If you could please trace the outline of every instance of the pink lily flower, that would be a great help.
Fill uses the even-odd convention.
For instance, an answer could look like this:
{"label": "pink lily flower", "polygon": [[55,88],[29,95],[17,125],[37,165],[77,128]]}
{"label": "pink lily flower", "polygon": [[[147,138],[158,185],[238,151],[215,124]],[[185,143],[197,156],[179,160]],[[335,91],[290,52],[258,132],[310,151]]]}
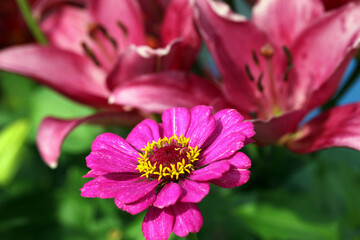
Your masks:
{"label": "pink lily flower", "polygon": [[[0,69],[18,73],[32,78],[39,83],[46,85],[76,101],[106,111],[107,116],[112,116],[116,119],[135,120],[132,124],[136,124],[150,113],[160,113],[168,108],[177,106],[192,107],[198,104],[209,104],[221,94],[216,86],[201,78],[187,72],[194,61],[199,47],[200,41],[192,21],[192,10],[187,0],[173,0],[167,5],[159,34],[156,38],[156,44],[147,45],[150,38],[145,30],[145,24],[142,17],[142,10],[137,0],[72,0],[73,4],[64,4],[65,0],[47,0],[39,3],[35,10],[35,15],[42,19],[41,26],[49,41],[49,46],[40,46],[35,44],[11,47],[0,52]],[[52,167],[56,167],[62,141],[78,125],[89,121],[98,123],[103,121],[103,112],[92,116],[78,119],[64,120],[53,118],[46,118],[40,126],[37,138],[37,142],[40,153],[47,164]],[[209,91],[201,92],[195,92],[193,86],[204,86]],[[188,93],[193,93],[193,98],[188,97]],[[53,9],[54,4],[59,7]]]}
{"label": "pink lily flower", "polygon": [[360,45],[360,3],[350,3],[341,7],[325,13],[322,2],[314,0],[260,0],[254,7],[251,21],[243,16],[232,12],[228,6],[221,2],[210,0],[194,0],[194,9],[197,23],[208,47],[223,78],[224,93],[228,101],[247,119],[252,119],[257,133],[254,138],[257,144],[262,145],[278,143],[287,145],[290,149],[296,152],[306,153],[329,147],[339,146],[348,147],[360,150],[360,103],[339,107],[335,107],[302,126],[298,125],[309,111],[327,102],[335,92],[350,60]]}
{"label": "pink lily flower", "polygon": [[148,208],[142,226],[143,236],[148,240],[167,240],[172,232],[180,237],[184,237],[191,233],[197,233],[201,228],[203,221],[201,214],[196,204],[202,200],[209,192],[211,183],[226,188],[231,188],[239,186],[247,182],[249,178],[251,161],[245,154],[239,151],[254,134],[252,123],[243,121],[243,117],[234,109],[225,109],[213,115],[211,107],[203,106],[196,106],[189,111],[185,108],[172,108],[165,111],[162,116],[163,123],[159,124],[150,119],[146,119],[136,126],[128,136],[126,140],[114,134],[106,133],[97,137],[93,143],[90,155],[86,158],[87,166],[91,169],[84,177],[95,178],[86,183],[81,190],[81,197],[114,198],[117,207],[131,214],[137,214]]}

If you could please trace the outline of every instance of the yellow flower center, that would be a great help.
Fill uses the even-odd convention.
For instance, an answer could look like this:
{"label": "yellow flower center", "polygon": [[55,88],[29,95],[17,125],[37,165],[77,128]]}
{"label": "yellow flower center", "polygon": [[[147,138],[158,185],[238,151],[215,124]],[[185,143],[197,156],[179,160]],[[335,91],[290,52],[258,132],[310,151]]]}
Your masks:
{"label": "yellow flower center", "polygon": [[145,176],[147,178],[158,178],[158,180],[165,179],[163,180],[174,181],[185,176],[195,169],[194,166],[194,162],[198,160],[200,150],[197,145],[194,149],[188,145],[190,138],[186,138],[182,136],[178,137],[175,135],[169,138],[165,137],[147,144],[144,148],[141,149],[142,153],[139,153],[137,170],[142,173],[141,177]]}

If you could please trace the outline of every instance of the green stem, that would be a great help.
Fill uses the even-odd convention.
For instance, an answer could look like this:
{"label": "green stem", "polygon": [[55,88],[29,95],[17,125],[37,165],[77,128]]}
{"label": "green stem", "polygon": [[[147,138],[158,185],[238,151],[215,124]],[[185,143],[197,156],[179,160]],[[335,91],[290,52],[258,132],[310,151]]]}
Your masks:
{"label": "green stem", "polygon": [[197,234],[195,233],[189,233],[189,235],[184,239],[189,240],[197,240]]}
{"label": "green stem", "polygon": [[32,34],[36,40],[39,44],[45,45],[47,44],[47,40],[46,38],[40,29],[37,23],[33,17],[30,7],[26,0],[16,0],[17,4],[24,19]]}
{"label": "green stem", "polygon": [[352,86],[356,81],[357,80],[359,75],[360,75],[360,67],[359,62],[358,62],[356,67],[349,79],[338,93],[338,94],[322,107],[322,110],[325,110],[330,108],[336,105],[339,100]]}

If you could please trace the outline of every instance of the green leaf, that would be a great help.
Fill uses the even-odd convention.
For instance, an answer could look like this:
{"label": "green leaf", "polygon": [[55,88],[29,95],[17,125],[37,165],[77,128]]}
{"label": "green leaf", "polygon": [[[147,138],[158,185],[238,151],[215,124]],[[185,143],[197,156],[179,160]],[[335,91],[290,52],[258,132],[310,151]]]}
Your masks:
{"label": "green leaf", "polygon": [[294,213],[289,210],[280,208],[265,204],[248,203],[236,209],[236,215],[242,219],[245,225],[263,239],[269,240],[273,239],[280,240],[301,240],[305,239],[310,240],[333,240],[338,239],[338,227],[336,223],[332,223],[328,224],[324,223],[320,223],[308,222],[300,218]]}
{"label": "green leaf", "polygon": [[29,125],[27,121],[23,120],[19,120],[4,129],[0,133],[0,185],[5,185],[10,182],[13,177],[17,171],[20,165],[21,159],[21,152],[25,145],[25,141],[28,135]]}

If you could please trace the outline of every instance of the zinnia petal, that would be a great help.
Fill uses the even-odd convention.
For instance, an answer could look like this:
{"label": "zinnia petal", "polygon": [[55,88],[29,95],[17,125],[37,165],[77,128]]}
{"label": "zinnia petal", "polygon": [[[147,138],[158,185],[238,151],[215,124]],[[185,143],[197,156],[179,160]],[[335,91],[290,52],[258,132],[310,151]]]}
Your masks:
{"label": "zinnia petal", "polygon": [[146,240],[164,240],[168,239],[171,233],[173,226],[174,221],[174,217],[172,212],[170,208],[161,209],[154,207],[149,207],[143,222],[142,227],[143,234]]}
{"label": "zinnia petal", "polygon": [[168,182],[170,183],[165,184],[163,188],[158,192],[156,200],[153,204],[155,207],[162,208],[172,205],[176,203],[180,195],[181,191],[179,184],[172,182]]}
{"label": "zinnia petal", "polygon": [[191,120],[190,125],[186,134],[186,137],[189,137],[190,139],[189,145],[193,147],[199,146],[197,147],[201,148],[204,143],[211,134],[215,128],[216,123],[215,120],[214,116],[212,114],[212,107],[202,106],[197,106],[193,108],[192,108],[190,112],[191,114]]}
{"label": "zinnia petal", "polygon": [[117,200],[122,202],[126,204],[135,202],[136,201],[142,198],[155,189],[160,182],[161,181],[145,179],[143,178],[136,182],[131,183],[126,186],[125,186],[118,191],[116,196]]}
{"label": "zinnia petal", "polygon": [[150,119],[145,119],[134,128],[130,133],[126,139],[132,146],[138,150],[141,150],[148,142],[157,141],[160,137],[159,126],[154,120]]}
{"label": "zinnia petal", "polygon": [[230,165],[229,161],[220,161],[212,163],[204,167],[197,170],[193,171],[189,178],[192,180],[199,181],[207,181],[221,177],[223,173],[229,170],[230,166]]}
{"label": "zinnia petal", "polygon": [[210,182],[221,187],[228,188],[238,187],[239,186],[245,183],[249,180],[250,175],[250,171],[246,169],[251,167],[251,162],[249,158],[243,153],[242,152],[238,152],[230,159],[229,160],[231,164],[230,167],[229,171],[225,172],[220,178],[212,180]]}
{"label": "zinnia petal", "polygon": [[205,182],[199,182],[186,179],[185,179],[180,182],[181,190],[180,201],[183,202],[189,202],[196,203],[201,201],[209,192],[210,188],[209,183]]}
{"label": "zinnia petal", "polygon": [[140,180],[138,174],[128,173],[113,173],[109,174],[106,174],[102,176],[98,176],[98,177],[84,184],[83,188],[81,190],[81,196],[86,197],[112,198],[115,197],[119,190],[130,183],[135,182]]}
{"label": "zinnia petal", "polygon": [[199,232],[201,227],[203,223],[203,220],[200,212],[196,204],[192,203],[186,203],[178,202],[176,205],[172,206],[172,210],[174,214],[175,218],[173,229],[173,232],[177,235],[181,237],[185,237],[186,236],[191,232],[191,233],[195,233]]}
{"label": "zinnia petal", "polygon": [[243,117],[236,110],[230,109],[225,109],[215,114],[216,123],[216,127],[212,134],[204,145],[206,146],[203,152],[203,156],[200,162],[201,165],[205,165],[217,160],[228,158],[232,155],[238,150],[243,147],[246,139],[252,137],[255,133],[253,129],[253,124],[249,122],[243,122]]}
{"label": "zinnia petal", "polygon": [[124,204],[123,202],[119,200],[115,197],[115,203],[117,207],[133,215],[137,214],[143,211],[147,208],[155,201],[156,197],[156,192],[155,194],[156,189],[153,189],[153,190],[143,197],[135,202],[127,204]]}
{"label": "zinnia petal", "polygon": [[164,136],[168,137],[172,137],[173,135],[177,135],[179,138],[181,135],[185,136],[189,126],[191,118],[190,111],[185,108],[173,108],[165,111],[162,116],[162,119],[164,131]]}

